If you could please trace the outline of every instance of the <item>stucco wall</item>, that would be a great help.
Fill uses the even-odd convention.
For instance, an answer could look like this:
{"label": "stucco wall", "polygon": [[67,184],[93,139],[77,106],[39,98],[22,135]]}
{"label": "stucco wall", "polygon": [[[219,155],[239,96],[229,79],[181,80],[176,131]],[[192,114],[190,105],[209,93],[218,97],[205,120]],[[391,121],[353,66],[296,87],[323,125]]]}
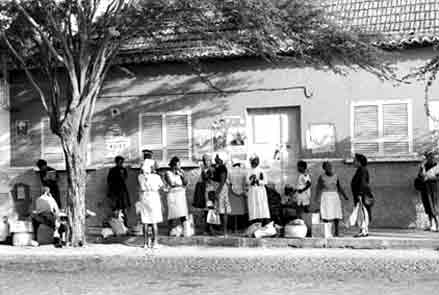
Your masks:
{"label": "stucco wall", "polygon": [[[138,116],[139,112],[191,111],[193,134],[225,116],[239,116],[245,119],[247,108],[290,106],[300,107],[301,145],[301,157],[308,158],[338,158],[336,168],[346,187],[353,173],[353,167],[340,160],[350,157],[350,102],[355,101],[370,101],[392,99],[411,99],[413,110],[413,129],[415,136],[415,150],[420,152],[428,133],[428,122],[423,105],[423,82],[397,85],[389,82],[383,82],[367,73],[360,71],[344,76],[308,68],[295,68],[291,65],[271,65],[252,59],[208,62],[205,66],[206,71],[214,76],[211,81],[224,90],[265,88],[274,90],[223,95],[205,93],[185,95],[186,91],[198,91],[209,90],[185,64],[161,64],[126,66],[135,75],[128,77],[124,71],[116,69],[112,71],[98,101],[92,129],[91,162],[87,191],[87,205],[93,210],[99,211],[99,217],[89,221],[91,225],[100,225],[108,210],[105,200],[105,179],[108,168],[103,164],[111,164],[111,158],[104,158],[104,135],[111,124],[117,123],[131,142],[129,159],[136,163],[140,154],[138,139]],[[416,172],[416,162],[374,163],[370,166],[373,188],[377,196],[375,226],[406,227],[420,219],[415,209],[418,198],[412,187],[412,179]],[[15,74],[11,89],[13,106],[17,111],[11,115],[11,166],[31,167],[41,154],[41,133],[40,122],[42,110],[37,97],[24,81],[22,76]],[[307,150],[305,144],[306,128],[312,123],[335,123],[337,140],[336,151],[332,153],[316,155]],[[433,54],[428,50],[407,51],[397,59],[401,75],[425,61]],[[29,120],[31,128],[28,138],[18,138],[13,131],[15,120]],[[306,99],[301,89],[280,91],[279,88],[305,86],[313,92],[312,99]],[[129,184],[132,197],[135,202],[135,171],[131,170]],[[311,161],[311,167],[315,180],[320,172],[320,162]],[[122,113],[116,118],[112,117],[110,112],[116,106]],[[437,97],[439,82],[432,88],[432,98]],[[313,208],[319,208],[316,200]],[[350,202],[345,209],[350,210]],[[193,195],[189,188],[188,196]],[[34,186],[39,184],[30,181]]]}

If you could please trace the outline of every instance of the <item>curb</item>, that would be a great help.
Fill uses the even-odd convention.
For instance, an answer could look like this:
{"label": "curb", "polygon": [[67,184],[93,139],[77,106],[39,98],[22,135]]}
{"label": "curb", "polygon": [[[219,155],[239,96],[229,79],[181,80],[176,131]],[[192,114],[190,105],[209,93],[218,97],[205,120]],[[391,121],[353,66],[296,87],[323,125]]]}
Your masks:
{"label": "curb", "polygon": [[[419,239],[373,238],[309,238],[299,239],[277,238],[264,238],[260,239],[241,237],[208,237],[204,236],[182,237],[159,236],[159,243],[164,245],[173,247],[180,246],[222,247],[249,248],[254,248],[258,247],[265,248],[331,248],[335,249],[339,248],[358,249],[428,249],[439,250],[439,239]],[[111,237],[103,240],[95,236],[90,236],[88,242],[95,243],[112,244],[119,243],[131,246],[143,246],[143,237],[139,236],[133,236]]]}

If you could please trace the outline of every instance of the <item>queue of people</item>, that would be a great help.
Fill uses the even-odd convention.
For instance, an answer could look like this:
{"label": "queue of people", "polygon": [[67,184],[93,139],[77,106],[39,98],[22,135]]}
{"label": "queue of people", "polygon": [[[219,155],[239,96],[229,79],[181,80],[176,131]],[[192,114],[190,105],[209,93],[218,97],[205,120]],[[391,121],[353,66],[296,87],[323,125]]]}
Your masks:
{"label": "queue of people", "polygon": [[[340,221],[344,219],[341,201],[349,199],[332,164],[326,161],[322,166],[322,172],[316,183],[315,192],[312,192],[312,180],[305,161],[298,161],[297,166],[298,175],[296,183],[287,185],[280,203],[284,206],[292,205],[295,209],[295,216],[274,216],[270,200],[274,194],[280,196],[269,184],[269,180],[265,171],[261,168],[259,157],[255,155],[249,158],[250,167],[242,174],[243,169],[234,169],[242,165],[236,163],[229,169],[225,164],[225,160],[219,154],[213,159],[206,155],[202,157],[201,173],[195,187],[192,207],[204,210],[203,218],[205,234],[227,236],[230,217],[234,207],[241,207],[241,213],[248,212],[248,225],[259,223],[264,226],[273,221],[283,226],[294,218],[303,220],[306,213],[310,213],[311,200],[320,200],[320,216],[324,222],[333,224],[334,236],[339,236]],[[145,150],[140,172],[137,177],[138,189],[138,200],[135,205],[136,212],[142,225],[145,248],[157,248],[158,224],[163,222],[161,194],[166,194],[167,219],[169,224],[169,234],[177,236],[182,235],[188,222],[189,211],[186,193],[188,179],[181,167],[181,163],[179,157],[173,157],[169,163],[169,169],[163,174],[159,174],[158,166],[151,151]],[[369,225],[372,219],[372,210],[375,200],[371,189],[367,158],[361,154],[355,154],[354,163],[356,170],[351,181],[351,190],[355,214],[361,213],[362,218],[353,223],[359,227],[359,233],[354,237],[367,237],[369,233]],[[53,228],[57,239],[65,230],[59,226],[58,219],[60,204],[56,175],[50,174],[55,171],[43,160],[39,160],[37,164],[40,169],[41,182],[44,187],[39,208],[33,215],[34,227],[45,224]],[[420,191],[425,211],[430,221],[430,230],[438,231],[437,196],[437,177],[439,173],[439,166],[434,160],[433,154],[428,153],[415,181],[415,187]],[[124,158],[119,156],[115,158],[115,166],[109,170],[107,181],[109,202],[115,216],[126,216],[131,204],[127,184],[128,172],[124,165]],[[239,176],[235,171],[240,171]]]}
{"label": "queue of people", "polygon": [[[249,162],[250,166],[244,174],[236,175],[234,167],[241,165],[235,163],[231,169],[227,167],[221,155],[217,154],[213,159],[207,155],[203,156],[202,160],[200,177],[195,185],[192,207],[203,210],[204,233],[210,235],[219,235],[228,236],[229,218],[238,199],[245,204],[249,225],[259,223],[264,226],[275,220],[279,225],[284,225],[289,221],[288,216],[280,218],[273,216],[270,199],[274,190],[268,185],[269,181],[266,173],[260,166],[260,161],[257,155],[250,157]],[[159,175],[157,164],[152,158],[152,151],[144,150],[144,158],[138,178],[139,201],[135,205],[139,219],[143,225],[144,243],[145,247],[157,247],[158,224],[163,221],[160,193],[165,193],[168,216],[169,234],[175,236],[182,235],[187,225],[189,210],[186,195],[186,188],[188,180],[182,168],[179,157],[173,157],[169,164],[169,168],[163,175]],[[320,200],[320,212],[323,222],[333,223],[335,236],[339,236],[339,224],[343,217],[342,203],[341,198],[348,199],[339,179],[330,162],[324,162],[322,168],[323,172],[318,179],[315,193]],[[366,237],[368,233],[368,227],[372,215],[373,195],[370,189],[367,167],[367,159],[364,155],[356,154],[354,164],[357,169],[351,183],[354,205],[361,205],[364,213],[362,222],[357,223],[361,229],[355,237]],[[282,205],[293,204],[296,212],[290,219],[294,218],[304,219],[304,214],[309,213],[312,199],[312,180],[306,162],[300,160],[297,165],[298,175],[297,182],[293,185],[286,186]],[[108,178],[109,197],[115,211],[126,210],[129,205],[129,201],[122,201],[129,198],[125,183],[126,171],[123,167],[123,158],[117,156],[115,167],[110,170]],[[112,193],[111,191],[115,184],[121,184]],[[114,197],[123,199],[115,202]]]}

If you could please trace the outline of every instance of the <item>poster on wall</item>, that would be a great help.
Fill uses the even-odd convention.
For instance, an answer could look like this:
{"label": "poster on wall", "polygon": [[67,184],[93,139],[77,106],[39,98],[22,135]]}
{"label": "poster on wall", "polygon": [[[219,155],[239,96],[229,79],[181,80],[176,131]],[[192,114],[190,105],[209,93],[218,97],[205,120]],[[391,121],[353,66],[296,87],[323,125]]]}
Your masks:
{"label": "poster on wall", "polygon": [[328,153],[335,152],[336,137],[336,133],[334,124],[326,123],[319,123],[317,124],[310,124],[307,133],[307,148],[311,150],[313,154],[314,153]]}
{"label": "poster on wall", "polygon": [[122,131],[118,124],[112,124],[109,128],[105,135],[105,158],[113,158],[117,156],[122,156],[126,158],[126,159],[130,159],[130,140]]}
{"label": "poster on wall", "polygon": [[20,137],[23,137],[28,136],[29,132],[29,126],[30,124],[28,120],[19,120],[17,121],[16,122],[16,126],[15,124],[16,130],[16,135]]}
{"label": "poster on wall", "polygon": [[238,116],[229,116],[216,121],[212,125],[213,147],[213,151],[216,152],[226,153],[227,155],[233,162],[238,161],[243,161],[246,159],[247,149],[247,141],[245,120]]}
{"label": "poster on wall", "polygon": [[204,154],[208,154],[212,153],[212,130],[210,129],[194,129],[194,159],[198,161],[201,161]]}

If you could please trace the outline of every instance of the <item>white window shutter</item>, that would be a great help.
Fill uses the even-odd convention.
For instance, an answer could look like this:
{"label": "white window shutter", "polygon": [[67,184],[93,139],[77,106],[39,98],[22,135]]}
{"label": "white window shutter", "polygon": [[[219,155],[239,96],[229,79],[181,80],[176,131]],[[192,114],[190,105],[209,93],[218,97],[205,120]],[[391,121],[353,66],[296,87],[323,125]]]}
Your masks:
{"label": "white window shutter", "polygon": [[183,160],[189,160],[190,158],[190,119],[190,115],[186,114],[166,114],[166,136],[167,156],[169,160],[172,156],[176,156]]}
{"label": "white window shutter", "polygon": [[155,159],[159,160],[163,160],[163,149],[164,145],[163,140],[163,116],[160,114],[141,114],[141,150],[148,149],[152,151]]}
{"label": "white window shutter", "polygon": [[408,137],[408,107],[407,103],[401,103],[397,104],[383,104],[383,136],[387,137],[388,136],[396,136],[406,138]]}
{"label": "white window shutter", "polygon": [[405,154],[409,153],[409,128],[408,107],[408,103],[397,103],[393,104],[383,104],[383,135],[384,139],[383,144],[383,153],[386,155]]}
{"label": "white window shutter", "polygon": [[378,106],[374,105],[366,105],[362,106],[354,106],[354,135],[355,139],[361,139],[359,140],[368,139],[375,139],[379,136],[378,115]]}
{"label": "white window shutter", "polygon": [[379,143],[377,142],[357,142],[353,143],[353,149],[354,153],[358,153],[363,154],[369,156],[374,156],[378,154],[379,152]]}
{"label": "white window shutter", "polygon": [[62,149],[61,142],[59,137],[53,133],[50,127],[50,118],[45,118],[41,120],[42,130],[42,158],[46,160],[50,164],[64,164],[64,154]]}

